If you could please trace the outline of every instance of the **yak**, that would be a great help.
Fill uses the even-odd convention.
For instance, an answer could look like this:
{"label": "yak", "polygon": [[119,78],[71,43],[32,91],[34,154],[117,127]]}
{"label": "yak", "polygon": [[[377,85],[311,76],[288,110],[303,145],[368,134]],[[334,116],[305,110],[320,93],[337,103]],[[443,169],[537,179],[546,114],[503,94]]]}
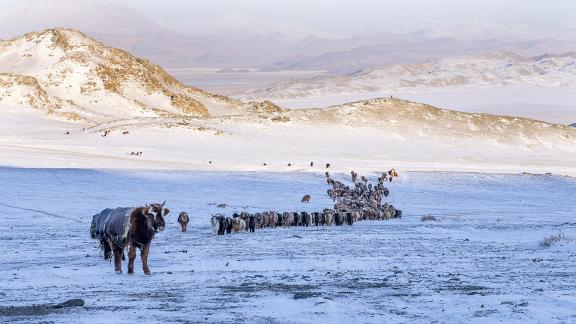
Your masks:
{"label": "yak", "polygon": [[144,273],[149,275],[150,271],[148,265],[148,256],[152,240],[158,231],[162,231],[165,227],[165,222],[164,217],[169,213],[169,209],[164,207],[165,201],[164,203],[147,205],[144,207],[121,207],[113,209],[108,208],[93,216],[91,227],[91,237],[100,241],[100,245],[104,250],[104,258],[109,259],[113,254],[114,260],[115,272],[119,274],[122,273],[121,265],[124,249],[128,247],[128,273],[133,273],[134,269],[134,261],[136,257],[136,247],[140,250]]}

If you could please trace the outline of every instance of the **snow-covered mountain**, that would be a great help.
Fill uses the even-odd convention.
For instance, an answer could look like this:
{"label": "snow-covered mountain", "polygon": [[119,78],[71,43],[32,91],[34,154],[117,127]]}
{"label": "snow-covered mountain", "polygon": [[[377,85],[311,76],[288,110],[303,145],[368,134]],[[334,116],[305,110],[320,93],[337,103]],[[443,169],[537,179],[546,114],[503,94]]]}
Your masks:
{"label": "snow-covered mountain", "polygon": [[[529,170],[534,171],[551,170],[576,174],[573,164],[576,154],[576,128],[522,118],[466,113],[436,108],[428,105],[391,98],[366,100],[324,108],[292,110],[282,108],[269,101],[245,103],[181,84],[156,65],[121,50],[108,47],[74,30],[53,29],[38,33],[32,33],[0,43],[0,165],[71,167],[141,167],[204,168],[217,160],[220,170],[254,170],[263,168],[263,162],[274,162],[273,170],[280,170],[286,159],[302,163],[322,159],[340,166],[333,169],[342,171],[362,165],[367,170],[379,170],[383,158],[393,156],[396,162],[416,169],[467,170]],[[135,160],[129,152],[134,150],[148,153],[150,157]],[[539,58],[547,66],[568,56]],[[511,55],[518,61],[525,60]]]}
{"label": "snow-covered mountain", "polygon": [[78,31],[66,29],[51,29],[40,33],[33,32],[7,41],[0,41],[0,98],[3,104],[31,106],[55,115],[78,120],[95,121],[143,116],[163,116],[204,117],[241,107],[241,103],[217,95],[213,95],[196,88],[185,86],[166,73],[162,68],[146,60],[137,58],[127,52],[106,46]]}
{"label": "snow-covered mountain", "polygon": [[465,55],[428,61],[423,63],[387,65],[374,70],[362,70],[357,72],[332,76],[322,76],[309,79],[289,80],[278,82],[258,91],[242,96],[249,98],[256,98],[263,97],[275,99],[281,99],[345,93],[378,92],[388,93],[392,91],[415,89],[495,86],[524,86],[557,87],[576,85],[576,51],[560,55],[543,55],[531,58],[524,57],[510,52],[497,52],[487,54]]}
{"label": "snow-covered mountain", "polygon": [[19,0],[1,6],[0,15],[0,39],[12,38],[30,31],[61,27],[81,30],[86,34],[114,47],[125,50],[139,57],[145,58],[165,68],[255,68],[262,70],[306,70],[348,73],[362,69],[372,69],[383,64],[414,63],[453,55],[500,51],[509,51],[529,56],[541,55],[549,52],[562,53],[576,50],[576,30],[568,28],[536,28],[527,26],[490,24],[478,21],[438,22],[431,21],[413,25],[412,29],[365,31],[354,36],[331,37],[321,36],[290,27],[297,32],[289,35],[276,31],[270,31],[270,23],[264,29],[260,25],[247,24],[251,28],[236,30],[221,30],[205,26],[201,28],[184,27],[174,31],[164,27],[118,1],[84,0],[73,1],[61,0]]}
{"label": "snow-covered mountain", "polygon": [[511,52],[529,57],[541,55],[548,53],[563,53],[576,51],[576,40],[558,40],[553,38],[529,40],[505,41],[498,39],[474,40],[460,40],[449,38],[428,39],[410,34],[392,36],[376,34],[362,37],[354,37],[347,40],[352,43],[363,44],[351,49],[345,50],[327,50],[321,54],[295,57],[278,61],[261,67],[265,70],[303,70],[328,71],[334,74],[352,73],[361,70],[369,70],[376,69],[389,64],[400,64],[421,63],[435,59],[439,59],[462,55],[475,55],[496,52]]}

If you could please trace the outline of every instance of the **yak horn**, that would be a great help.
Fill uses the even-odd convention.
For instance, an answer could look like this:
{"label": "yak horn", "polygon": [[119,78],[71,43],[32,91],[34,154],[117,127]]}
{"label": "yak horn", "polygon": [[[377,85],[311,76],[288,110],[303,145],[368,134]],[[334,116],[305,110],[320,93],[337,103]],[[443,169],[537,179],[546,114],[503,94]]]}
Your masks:
{"label": "yak horn", "polygon": [[162,203],[162,207],[165,205],[166,201],[166,200]]}

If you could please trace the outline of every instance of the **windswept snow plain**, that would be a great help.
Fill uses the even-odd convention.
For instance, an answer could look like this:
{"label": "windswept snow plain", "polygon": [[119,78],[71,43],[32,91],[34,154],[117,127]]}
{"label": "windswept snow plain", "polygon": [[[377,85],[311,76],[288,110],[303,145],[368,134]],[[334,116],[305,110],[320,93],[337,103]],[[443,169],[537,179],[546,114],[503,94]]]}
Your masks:
{"label": "windswept snow plain", "polygon": [[[276,210],[312,211],[330,206],[323,175],[303,173],[140,171],[97,171],[81,169],[34,169],[0,168],[0,202],[3,229],[0,238],[3,256],[0,260],[0,305],[28,305],[82,298],[86,303],[84,307],[38,317],[0,317],[1,322],[113,323],[170,322],[231,322],[377,323],[388,322],[576,322],[576,241],[576,222],[574,211],[576,180],[570,177],[493,174],[407,172],[390,185],[390,202],[403,210],[403,218],[386,221],[362,221],[352,226],[268,229],[234,235],[212,236],[209,227],[210,214],[217,212]],[[91,216],[104,208],[164,201],[171,210],[165,230],[156,236],[150,254],[151,277],[143,275],[138,257],[135,275],[115,275],[111,264],[103,259],[89,233]],[[187,211],[192,218],[188,233],[180,233],[176,219],[179,211]],[[567,238],[549,247],[539,245],[545,236],[563,233]],[[300,199],[305,193],[312,196],[311,204],[301,204]],[[421,222],[422,215],[434,215],[438,221]],[[217,208],[210,203],[226,203],[231,207]]]}

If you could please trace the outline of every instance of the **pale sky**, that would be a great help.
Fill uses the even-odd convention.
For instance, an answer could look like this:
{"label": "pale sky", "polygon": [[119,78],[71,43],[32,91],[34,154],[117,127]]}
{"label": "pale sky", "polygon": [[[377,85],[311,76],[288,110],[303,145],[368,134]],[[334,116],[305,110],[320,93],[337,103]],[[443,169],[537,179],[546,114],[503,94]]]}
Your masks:
{"label": "pale sky", "polygon": [[276,0],[272,1],[254,0],[215,0],[205,1],[171,0],[156,1],[150,0],[114,0],[169,28],[176,29],[199,29],[203,27],[229,29],[272,24],[280,28],[284,25],[288,28],[297,24],[301,28],[319,33],[334,34],[350,34],[370,30],[378,30],[394,28],[409,29],[424,22],[439,21],[478,20],[491,23],[506,24],[548,25],[556,27],[576,28],[576,1],[572,0],[407,0],[396,1],[376,0]]}
{"label": "pale sky", "polygon": [[[266,33],[277,32],[298,37],[313,35],[339,37],[372,31],[405,32],[442,25],[444,30],[459,30],[461,26],[469,26],[469,22],[479,21],[483,23],[476,26],[476,30],[486,24],[493,30],[502,30],[501,26],[508,26],[514,30],[521,29],[518,25],[526,27],[523,33],[528,36],[535,30],[548,30],[548,35],[554,35],[557,29],[572,29],[572,35],[576,30],[576,0],[401,0],[397,1],[381,0],[207,0],[201,1],[187,0],[0,0],[0,17],[18,6],[33,2],[52,9],[47,19],[58,21],[67,7],[82,7],[82,2],[104,3],[101,12],[106,16],[106,2],[115,2],[166,28],[175,31],[201,33],[224,31],[228,32],[241,30],[247,32]],[[14,24],[23,24],[28,19],[44,19],[42,14],[27,18],[23,12],[22,17],[12,17]],[[75,14],[75,18],[80,19],[84,13]],[[492,24],[500,25],[498,28],[491,28]],[[107,22],[95,22],[105,26]],[[111,6],[111,11],[118,6]]]}

